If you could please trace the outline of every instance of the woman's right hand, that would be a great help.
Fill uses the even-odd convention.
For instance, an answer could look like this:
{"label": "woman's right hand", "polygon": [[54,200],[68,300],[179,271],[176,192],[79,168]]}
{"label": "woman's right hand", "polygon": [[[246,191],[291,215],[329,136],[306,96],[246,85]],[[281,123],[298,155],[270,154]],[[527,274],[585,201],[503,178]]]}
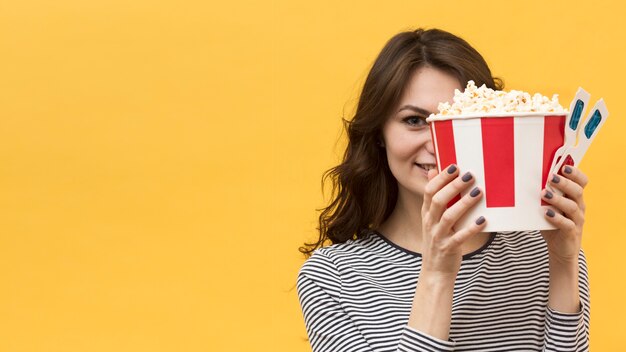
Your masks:
{"label": "woman's right hand", "polygon": [[474,182],[474,178],[468,171],[461,176],[457,167],[453,164],[438,174],[436,169],[430,170],[428,174],[429,181],[425,187],[425,191],[422,209],[422,274],[428,273],[442,279],[448,279],[454,281],[459,271],[463,254],[462,245],[472,236],[482,231],[486,224],[485,218],[481,216],[473,221],[468,227],[458,228],[456,223],[467,211],[479,201],[483,193],[478,187],[474,188],[449,208],[446,207],[448,203],[463,191],[469,188]]}
{"label": "woman's right hand", "polygon": [[481,191],[476,187],[448,209],[446,205],[460,193],[468,188],[474,183],[474,179],[469,172],[459,175],[459,170],[455,165],[451,165],[438,175],[436,170],[430,170],[428,176],[430,181],[426,184],[422,210],[422,241],[421,245],[422,263],[408,325],[422,332],[439,339],[446,341],[449,337],[455,280],[461,265],[463,253],[462,244],[483,229],[486,223],[485,219],[481,216],[466,227],[458,228],[456,223],[466,211],[476,204],[482,195]]}

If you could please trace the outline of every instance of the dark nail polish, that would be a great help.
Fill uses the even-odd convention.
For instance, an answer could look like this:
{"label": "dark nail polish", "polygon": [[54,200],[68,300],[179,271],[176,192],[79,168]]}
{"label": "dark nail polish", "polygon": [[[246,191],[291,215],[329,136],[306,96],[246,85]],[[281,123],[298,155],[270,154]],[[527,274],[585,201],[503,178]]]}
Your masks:
{"label": "dark nail polish", "polygon": [[470,193],[470,195],[471,197],[475,197],[479,195],[480,193],[480,191],[478,187],[475,187]]}
{"label": "dark nail polish", "polygon": [[467,182],[471,180],[472,178],[472,176],[470,172],[465,173],[462,177],[462,181]]}
{"label": "dark nail polish", "polygon": [[554,217],[555,216],[555,212],[551,209],[548,209],[546,213],[546,215],[550,217]]}
{"label": "dark nail polish", "polygon": [[572,169],[570,166],[565,166],[564,171],[567,174],[571,174],[573,170]]}
{"label": "dark nail polish", "polygon": [[453,174],[457,169],[458,168],[454,165],[450,165],[447,170],[448,174]]}
{"label": "dark nail polish", "polygon": [[553,197],[553,196],[552,192],[546,190],[545,197],[547,199],[552,199]]}
{"label": "dark nail polish", "polygon": [[555,183],[559,183],[560,181],[560,177],[556,176],[558,175],[553,175],[552,182]]}
{"label": "dark nail polish", "polygon": [[480,216],[476,221],[476,224],[479,225],[483,224],[485,221],[485,220],[484,216]]}

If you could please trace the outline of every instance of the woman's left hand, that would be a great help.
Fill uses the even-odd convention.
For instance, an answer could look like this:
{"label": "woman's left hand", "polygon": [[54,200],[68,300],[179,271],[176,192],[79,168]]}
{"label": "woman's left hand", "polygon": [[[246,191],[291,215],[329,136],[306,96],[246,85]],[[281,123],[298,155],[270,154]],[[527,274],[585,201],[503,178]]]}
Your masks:
{"label": "woman's left hand", "polygon": [[543,237],[547,244],[550,259],[562,264],[577,264],[579,252],[581,248],[582,235],[585,213],[585,206],[583,198],[583,190],[588,182],[588,177],[581,171],[575,167],[565,165],[562,170],[562,175],[552,175],[550,181],[550,186],[563,192],[562,196],[556,194],[545,189],[542,192],[542,198],[548,203],[554,206],[558,211],[547,210],[544,214],[545,218],[558,229],[555,230],[547,230],[541,231]]}

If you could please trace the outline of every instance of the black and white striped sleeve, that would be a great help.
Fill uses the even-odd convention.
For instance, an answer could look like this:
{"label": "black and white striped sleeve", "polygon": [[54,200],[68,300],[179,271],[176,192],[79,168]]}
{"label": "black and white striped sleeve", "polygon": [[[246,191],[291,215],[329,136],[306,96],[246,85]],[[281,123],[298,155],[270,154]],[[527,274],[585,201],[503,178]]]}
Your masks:
{"label": "black and white striped sleeve", "polygon": [[[297,279],[297,290],[310,343],[314,352],[324,352],[329,351],[338,352],[375,351],[369,344],[341,305],[341,277],[336,265],[326,254],[316,251],[305,263],[300,270]],[[407,326],[406,325],[398,339],[397,351],[454,351],[454,341],[444,341],[424,334]]]}
{"label": "black and white striped sleeve", "polygon": [[547,306],[546,313],[545,344],[544,351],[589,351],[589,334],[590,300],[588,274],[585,255],[581,249],[579,257],[579,287],[581,306],[580,312],[574,313],[564,313],[556,311]]}

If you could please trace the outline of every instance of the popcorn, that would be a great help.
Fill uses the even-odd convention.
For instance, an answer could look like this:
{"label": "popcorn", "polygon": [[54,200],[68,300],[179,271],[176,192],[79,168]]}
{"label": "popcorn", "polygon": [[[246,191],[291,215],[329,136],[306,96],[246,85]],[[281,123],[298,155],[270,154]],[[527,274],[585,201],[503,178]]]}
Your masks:
{"label": "popcorn", "polygon": [[551,99],[538,93],[531,97],[529,93],[512,89],[510,92],[500,91],[496,91],[487,87],[483,84],[481,87],[477,88],[474,81],[470,80],[463,93],[456,89],[452,104],[445,102],[438,104],[439,113],[430,115],[429,119],[436,119],[444,116],[459,115],[477,115],[489,113],[489,114],[516,113],[567,113],[567,110],[562,107],[558,101],[558,95],[555,93]]}
{"label": "popcorn", "polygon": [[[580,87],[569,107],[570,113],[559,104],[557,94],[551,99],[540,94],[531,95],[522,91],[495,91],[483,85],[479,88],[470,80],[464,92],[456,90],[452,101],[439,104],[439,114],[431,114],[428,119],[437,168],[440,173],[450,164],[455,164],[461,170],[471,171],[476,185],[483,191],[483,197],[457,220],[459,228],[469,226],[481,215],[488,219],[484,232],[500,231],[545,230],[556,228],[544,215],[553,206],[541,200],[541,193],[546,187],[556,194],[562,193],[549,185],[549,175],[557,173],[565,163],[575,166],[579,164],[589,145],[608,116],[608,111],[602,98],[595,104],[584,119],[582,115],[591,96]],[[462,197],[469,193],[468,189],[460,192]]]}

